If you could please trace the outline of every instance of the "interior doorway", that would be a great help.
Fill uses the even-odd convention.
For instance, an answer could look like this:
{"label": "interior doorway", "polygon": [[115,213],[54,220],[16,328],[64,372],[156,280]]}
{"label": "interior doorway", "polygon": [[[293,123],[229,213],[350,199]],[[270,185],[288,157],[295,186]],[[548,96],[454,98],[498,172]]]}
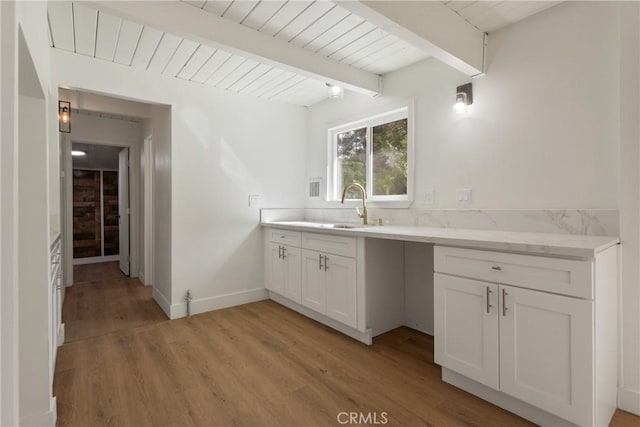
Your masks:
{"label": "interior doorway", "polygon": [[143,169],[142,160],[144,140],[151,132],[150,106],[100,95],[65,89],[59,89],[60,99],[71,101],[71,133],[60,133],[62,164],[61,186],[63,225],[62,242],[66,256],[63,260],[65,283],[68,287],[78,283],[75,276],[80,271],[83,282],[90,271],[95,273],[96,269],[82,269],[83,265],[112,262],[117,264],[123,275],[139,279],[145,285],[153,285],[145,279],[144,259],[153,256],[154,245],[146,245],[144,241],[144,229],[154,213],[143,209],[144,189],[147,182],[152,180],[152,169]]}
{"label": "interior doorway", "polygon": [[97,263],[119,261],[120,270],[129,277],[130,228],[129,223],[129,147],[124,147],[72,142],[72,194],[73,206],[72,210],[73,242],[73,266]]}

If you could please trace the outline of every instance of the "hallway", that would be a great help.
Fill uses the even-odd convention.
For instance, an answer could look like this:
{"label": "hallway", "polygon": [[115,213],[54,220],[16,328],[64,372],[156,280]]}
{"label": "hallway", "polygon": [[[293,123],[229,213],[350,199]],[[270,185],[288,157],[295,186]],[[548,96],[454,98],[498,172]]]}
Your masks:
{"label": "hallway", "polygon": [[67,288],[64,302],[62,318],[65,325],[65,343],[103,335],[110,333],[159,323],[168,320],[165,315],[152,297],[152,288],[144,286],[137,278],[128,278],[120,271],[118,262],[78,265],[74,266],[74,273],[75,283],[71,288]]}

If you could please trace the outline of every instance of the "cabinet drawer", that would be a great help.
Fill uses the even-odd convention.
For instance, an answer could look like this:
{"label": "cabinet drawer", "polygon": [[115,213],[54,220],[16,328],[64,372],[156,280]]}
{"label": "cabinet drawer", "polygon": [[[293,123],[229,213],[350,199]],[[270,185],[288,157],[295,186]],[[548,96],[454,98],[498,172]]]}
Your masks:
{"label": "cabinet drawer", "polygon": [[534,289],[576,297],[593,299],[593,262],[589,261],[563,259],[466,249],[437,246],[434,249],[434,270],[438,272],[476,279]]}
{"label": "cabinet drawer", "polygon": [[304,248],[321,252],[351,257],[356,257],[356,238],[331,235],[310,233],[302,233],[302,247]]}
{"label": "cabinet drawer", "polygon": [[269,228],[268,231],[268,237],[270,242],[278,243],[298,247],[300,247],[301,243],[301,232],[288,230]]}

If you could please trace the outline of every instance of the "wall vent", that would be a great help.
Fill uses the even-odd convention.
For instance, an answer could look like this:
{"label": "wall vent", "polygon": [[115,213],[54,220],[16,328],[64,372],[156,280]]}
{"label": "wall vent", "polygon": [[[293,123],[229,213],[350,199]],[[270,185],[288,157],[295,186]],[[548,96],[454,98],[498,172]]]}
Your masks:
{"label": "wall vent", "polygon": [[311,198],[320,198],[320,186],[322,179],[320,178],[313,178],[309,180],[308,191],[308,197]]}

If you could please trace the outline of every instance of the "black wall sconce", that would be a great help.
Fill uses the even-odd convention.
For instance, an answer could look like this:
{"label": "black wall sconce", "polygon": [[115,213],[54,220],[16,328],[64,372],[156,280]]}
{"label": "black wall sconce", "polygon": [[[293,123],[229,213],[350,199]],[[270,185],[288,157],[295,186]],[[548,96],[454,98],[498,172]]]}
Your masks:
{"label": "black wall sconce", "polygon": [[456,88],[456,97],[455,108],[456,112],[461,113],[467,112],[467,107],[473,103],[472,83],[467,83]]}
{"label": "black wall sconce", "polygon": [[71,107],[70,102],[64,101],[59,101],[59,132],[70,133],[71,131]]}

